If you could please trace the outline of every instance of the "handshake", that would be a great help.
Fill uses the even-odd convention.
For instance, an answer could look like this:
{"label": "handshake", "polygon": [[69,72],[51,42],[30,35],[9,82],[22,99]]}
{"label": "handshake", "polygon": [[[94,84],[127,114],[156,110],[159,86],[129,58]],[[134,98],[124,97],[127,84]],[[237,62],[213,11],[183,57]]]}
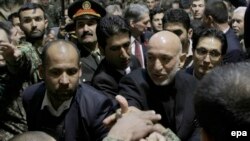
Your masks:
{"label": "handshake", "polygon": [[104,139],[103,141],[180,141],[180,140],[169,128],[165,128],[160,124],[157,123],[157,121],[161,120],[161,115],[155,113],[155,111],[142,111],[134,107],[128,107],[128,104],[125,98],[119,95],[115,97],[117,98],[116,99],[120,105],[121,108],[116,111],[117,112],[108,117],[103,121],[105,125],[112,127],[108,134]]}

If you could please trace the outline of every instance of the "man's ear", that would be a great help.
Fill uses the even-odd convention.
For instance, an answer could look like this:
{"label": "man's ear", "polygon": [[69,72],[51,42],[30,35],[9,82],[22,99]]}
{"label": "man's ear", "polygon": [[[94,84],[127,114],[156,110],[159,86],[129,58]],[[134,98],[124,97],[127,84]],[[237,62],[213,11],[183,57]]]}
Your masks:
{"label": "man's ear", "polygon": [[99,48],[101,54],[105,56],[105,49],[98,44],[98,48]]}
{"label": "man's ear", "polygon": [[189,28],[188,33],[188,39],[191,39],[193,34],[193,29],[191,28]]}
{"label": "man's ear", "polygon": [[212,16],[210,14],[207,19],[210,26],[214,27],[214,20]]}
{"label": "man's ear", "polygon": [[130,27],[134,28],[135,27],[135,23],[134,20],[130,20],[129,23]]}
{"label": "man's ear", "polygon": [[81,78],[82,74],[82,62],[79,62],[79,78]]}
{"label": "man's ear", "polygon": [[38,67],[39,73],[39,78],[44,79],[45,77],[45,69],[41,63]]}
{"label": "man's ear", "polygon": [[45,29],[47,29],[48,25],[48,19],[45,19]]}
{"label": "man's ear", "polygon": [[180,68],[182,69],[185,63],[186,57],[186,53],[181,53],[179,57],[180,60],[179,67]]}

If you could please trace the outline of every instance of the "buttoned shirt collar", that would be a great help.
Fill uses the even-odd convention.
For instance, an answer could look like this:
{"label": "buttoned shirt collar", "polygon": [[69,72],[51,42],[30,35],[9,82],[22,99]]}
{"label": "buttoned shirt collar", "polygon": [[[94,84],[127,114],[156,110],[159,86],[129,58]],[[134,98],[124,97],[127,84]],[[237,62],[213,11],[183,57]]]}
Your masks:
{"label": "buttoned shirt collar", "polygon": [[47,91],[46,90],[45,95],[42,103],[41,110],[43,110],[46,106],[48,110],[53,116],[59,117],[65,110],[66,110],[70,108],[70,105],[73,97],[68,100],[63,102],[58,108],[59,109],[55,110],[50,101],[48,97]]}

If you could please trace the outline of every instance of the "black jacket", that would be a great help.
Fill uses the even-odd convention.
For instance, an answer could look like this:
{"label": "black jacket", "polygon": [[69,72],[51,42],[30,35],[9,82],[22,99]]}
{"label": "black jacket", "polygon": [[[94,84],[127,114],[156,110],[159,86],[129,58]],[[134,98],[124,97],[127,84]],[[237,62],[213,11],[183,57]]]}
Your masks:
{"label": "black jacket", "polygon": [[165,86],[158,86],[153,83],[148,74],[146,70],[139,69],[122,78],[119,85],[120,87],[120,91],[119,93],[126,97],[130,106],[134,106],[142,110],[154,110],[162,116],[162,120],[159,122],[165,127],[169,128],[176,133],[179,138],[184,141],[189,140],[199,140],[199,135],[198,128],[196,128],[197,121],[195,117],[195,114],[193,102],[194,91],[195,91],[197,81],[194,77],[188,74],[183,71],[179,71],[176,75],[173,82]]}
{"label": "black jacket", "polygon": [[61,116],[57,117],[51,115],[49,111],[45,109],[41,110],[42,101],[45,95],[45,86],[44,82],[33,85],[25,90],[23,94],[23,101],[25,110],[27,114],[27,121],[29,130],[33,131],[37,130],[39,131],[43,131],[53,136],[58,140],[73,141],[88,141],[101,140],[107,134],[108,130],[102,123],[103,119],[111,113],[112,104],[110,100],[92,87],[86,84],[81,84],[77,89],[77,91],[72,101],[69,109],[65,111]]}

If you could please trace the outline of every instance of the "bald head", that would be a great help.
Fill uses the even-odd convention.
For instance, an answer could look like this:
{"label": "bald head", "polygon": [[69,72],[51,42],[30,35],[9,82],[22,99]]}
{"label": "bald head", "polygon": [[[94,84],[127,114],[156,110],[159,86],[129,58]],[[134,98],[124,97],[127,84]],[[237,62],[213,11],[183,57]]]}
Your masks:
{"label": "bald head", "polygon": [[237,8],[233,11],[236,13],[239,12],[244,14],[247,8],[247,7],[242,6]]}
{"label": "bald head", "polygon": [[68,41],[62,40],[56,40],[51,42],[45,46],[43,51],[42,54],[42,65],[45,65],[47,62],[48,56],[49,58],[56,55],[64,56],[64,58],[65,58],[71,55],[72,56],[73,54],[76,58],[77,56],[78,61],[80,61],[80,53],[76,46],[72,43]]}
{"label": "bald head", "polygon": [[167,31],[160,31],[162,32],[158,32],[151,37],[149,41],[149,46],[147,52],[147,69],[148,73],[152,80],[156,85],[167,85],[172,82],[173,78],[174,79],[175,75],[179,68],[181,60],[182,45],[180,40],[178,36],[177,37],[174,33]]}
{"label": "bald head", "polygon": [[171,49],[176,50],[176,53],[178,53],[182,51],[182,45],[180,40],[178,36],[171,32],[167,31],[156,32],[150,39],[149,42],[149,48],[167,48]]}
{"label": "bald head", "polygon": [[47,134],[43,132],[39,131],[28,131],[30,132],[26,132],[22,134],[16,136],[9,141],[57,141],[54,138]]}

